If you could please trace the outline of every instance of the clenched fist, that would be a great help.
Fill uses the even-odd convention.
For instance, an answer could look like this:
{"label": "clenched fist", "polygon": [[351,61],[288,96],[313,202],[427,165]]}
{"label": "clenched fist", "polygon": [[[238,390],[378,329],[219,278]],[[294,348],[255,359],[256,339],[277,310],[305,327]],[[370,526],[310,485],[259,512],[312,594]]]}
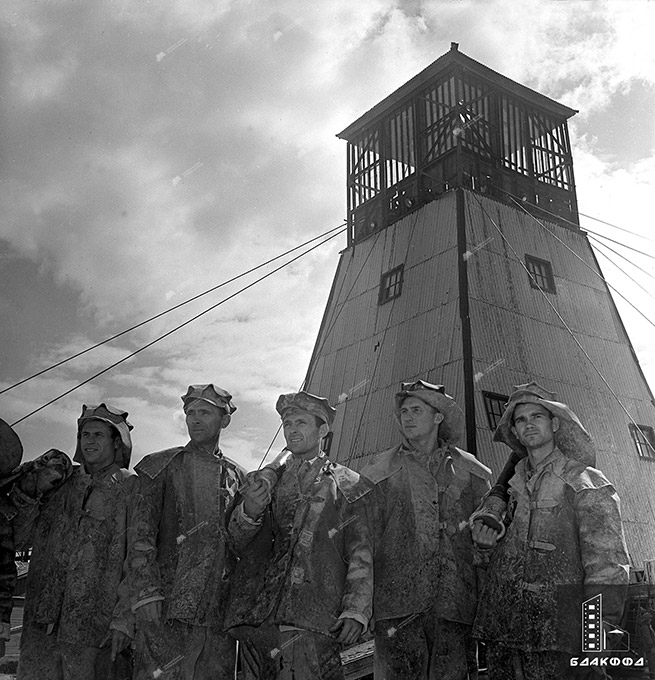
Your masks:
{"label": "clenched fist", "polygon": [[246,515],[252,519],[256,519],[261,516],[271,501],[270,486],[260,477],[255,477],[250,480],[247,488],[244,493],[244,511]]}

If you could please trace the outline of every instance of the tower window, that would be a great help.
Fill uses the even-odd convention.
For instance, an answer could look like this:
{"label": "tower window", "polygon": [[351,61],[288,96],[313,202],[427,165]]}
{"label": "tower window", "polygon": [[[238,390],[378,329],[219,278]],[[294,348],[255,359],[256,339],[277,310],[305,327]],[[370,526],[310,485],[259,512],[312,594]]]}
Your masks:
{"label": "tower window", "polygon": [[532,287],[541,289],[547,292],[556,293],[555,282],[552,267],[550,262],[525,254],[525,263],[529,273],[530,283]]}
{"label": "tower window", "polygon": [[496,429],[505,409],[505,405],[509,398],[508,396],[490,392],[482,391],[489,428],[493,431]]}
{"label": "tower window", "polygon": [[383,274],[381,278],[379,293],[378,304],[383,304],[395,298],[400,296],[402,288],[404,265],[400,265]]}
{"label": "tower window", "polygon": [[642,425],[636,425],[632,423],[628,425],[633,441],[636,446],[639,457],[655,460],[655,431],[653,427]]}

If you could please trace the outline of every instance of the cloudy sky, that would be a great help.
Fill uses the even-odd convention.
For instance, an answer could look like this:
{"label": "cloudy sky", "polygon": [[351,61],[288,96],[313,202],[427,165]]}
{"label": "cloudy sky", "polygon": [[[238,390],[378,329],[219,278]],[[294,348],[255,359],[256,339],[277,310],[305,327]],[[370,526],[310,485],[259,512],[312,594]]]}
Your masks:
{"label": "cloudy sky", "polygon": [[[4,0],[0,8],[0,206],[0,390],[15,383],[343,223],[345,212],[345,144],[334,135],[458,42],[462,53],[581,112],[570,122],[580,211],[635,234],[584,217],[582,226],[639,250],[653,253],[653,217],[647,206],[655,194],[655,2],[647,0],[371,0],[318,2],[270,0]],[[179,397],[191,382],[215,382],[233,392],[238,410],[223,439],[224,450],[249,468],[255,467],[275,434],[278,422],[273,407],[277,394],[297,389],[302,382],[345,235],[340,236],[16,425],[29,460],[52,446],[73,452],[76,420],[82,403],[113,402],[128,410],[135,426],[133,463],[147,453],[186,441]],[[273,264],[0,395],[0,416],[11,424],[270,271]],[[609,242],[627,261],[605,250],[641,287],[598,254],[609,281],[651,320],[617,300],[651,388],[655,388],[655,353],[653,340],[653,259]]]}

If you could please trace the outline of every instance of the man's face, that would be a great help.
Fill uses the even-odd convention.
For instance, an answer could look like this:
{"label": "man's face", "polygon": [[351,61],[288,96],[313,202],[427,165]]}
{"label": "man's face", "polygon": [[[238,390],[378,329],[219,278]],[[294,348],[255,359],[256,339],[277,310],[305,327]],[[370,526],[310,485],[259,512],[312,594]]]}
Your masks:
{"label": "man's face", "polygon": [[212,446],[216,443],[226,417],[222,409],[206,401],[199,400],[190,404],[185,411],[186,422],[190,439],[195,443],[201,446]]}
{"label": "man's face", "polygon": [[310,454],[318,455],[320,440],[326,435],[329,430],[328,426],[324,423],[319,426],[314,415],[308,412],[300,410],[291,410],[286,412],[282,421],[283,431],[285,437],[288,450],[297,455]]}
{"label": "man's face", "polygon": [[91,420],[83,423],[80,433],[80,447],[86,466],[91,469],[98,470],[108,466],[114,462],[116,451],[119,445],[118,439],[114,436],[115,432],[113,428],[105,422],[95,420]]}
{"label": "man's face", "polygon": [[405,437],[409,440],[420,440],[431,436],[436,429],[437,433],[439,425],[443,419],[443,414],[421,400],[415,397],[410,396],[405,399],[400,408],[400,418],[402,430]]}
{"label": "man's face", "polygon": [[541,405],[528,403],[517,405],[514,410],[513,418],[514,422],[513,429],[520,442],[529,450],[541,448],[553,444],[554,434],[559,428],[559,421],[556,417],[552,417],[548,410]]}

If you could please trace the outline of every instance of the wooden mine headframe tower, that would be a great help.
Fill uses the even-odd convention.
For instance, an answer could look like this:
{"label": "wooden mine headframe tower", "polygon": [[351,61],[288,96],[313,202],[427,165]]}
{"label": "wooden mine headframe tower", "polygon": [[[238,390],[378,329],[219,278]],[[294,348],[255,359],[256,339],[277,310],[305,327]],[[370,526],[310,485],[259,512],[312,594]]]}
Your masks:
{"label": "wooden mine headframe tower", "polygon": [[330,456],[357,468],[371,456],[400,442],[391,412],[392,397],[402,380],[423,379],[444,385],[466,412],[467,432],[462,445],[499,473],[510,450],[492,442],[493,430],[513,385],[535,380],[572,406],[596,441],[599,466],[613,482],[621,495],[627,540],[636,569],[655,556],[655,403],[584,231],[580,230],[567,121],[575,111],[507,78],[459,52],[454,42],[452,49],[349,126],[338,136],[348,141],[348,244],[340,259],[306,378],[306,388],[338,405]]}

